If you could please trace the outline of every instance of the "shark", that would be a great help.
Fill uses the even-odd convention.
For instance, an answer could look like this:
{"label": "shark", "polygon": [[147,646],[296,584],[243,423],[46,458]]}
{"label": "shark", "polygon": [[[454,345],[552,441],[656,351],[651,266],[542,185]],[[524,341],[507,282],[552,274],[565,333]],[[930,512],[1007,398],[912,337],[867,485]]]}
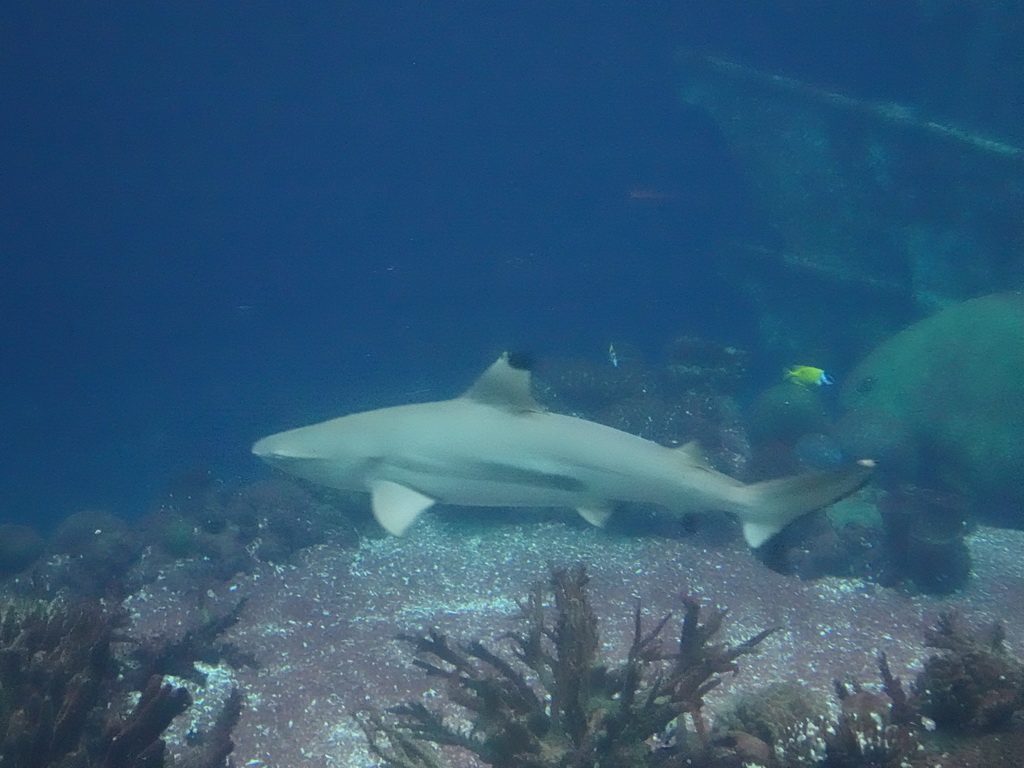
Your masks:
{"label": "shark", "polygon": [[694,442],[672,448],[603,424],[546,410],[532,395],[530,366],[520,356],[504,353],[461,396],[446,400],[393,406],[357,413],[263,437],[251,447],[254,454],[276,468],[311,482],[336,489],[369,492],[372,512],[383,529],[402,536],[422,513],[437,504],[477,507],[574,507],[587,522],[602,527],[621,502],[654,503],[677,515],[721,511],[738,517],[747,544],[759,547],[784,527],[810,511],[830,505],[858,489],[869,478],[871,461],[748,484],[712,469]]}

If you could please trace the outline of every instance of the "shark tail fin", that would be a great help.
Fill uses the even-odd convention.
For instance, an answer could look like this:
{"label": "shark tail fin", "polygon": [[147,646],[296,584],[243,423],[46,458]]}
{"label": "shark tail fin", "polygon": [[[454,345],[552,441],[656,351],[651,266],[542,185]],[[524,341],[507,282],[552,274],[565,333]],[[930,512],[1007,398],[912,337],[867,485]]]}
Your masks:
{"label": "shark tail fin", "polygon": [[740,508],[737,513],[741,521],[744,537],[751,547],[759,547],[792,521],[809,512],[829,505],[854,492],[864,484],[871,474],[874,463],[868,460],[863,460],[852,465],[830,470],[819,471],[746,485],[739,489],[741,501]]}

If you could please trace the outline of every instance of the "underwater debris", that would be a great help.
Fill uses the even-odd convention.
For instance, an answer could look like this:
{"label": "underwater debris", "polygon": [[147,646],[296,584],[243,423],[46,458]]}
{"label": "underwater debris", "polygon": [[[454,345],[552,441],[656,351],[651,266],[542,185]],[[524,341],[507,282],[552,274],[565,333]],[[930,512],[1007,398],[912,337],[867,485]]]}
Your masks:
{"label": "underwater debris", "polygon": [[[456,645],[437,631],[399,638],[415,646],[415,665],[445,681],[447,698],[469,725],[462,727],[453,717],[414,701],[390,708],[391,718],[373,709],[357,716],[373,754],[387,765],[403,768],[436,768],[442,760],[428,744],[461,749],[498,768],[540,768],[546,766],[630,766],[683,764],[698,759],[706,766],[738,765],[735,746],[712,743],[703,713],[705,696],[738,670],[738,658],[751,652],[777,629],[766,629],[736,646],[712,642],[725,620],[723,610],[704,611],[695,597],[684,597],[684,614],[677,644],[663,638],[670,614],[646,630],[639,603],[634,613],[633,640],[624,663],[609,664],[601,660],[599,633],[587,591],[588,575],[583,567],[553,570],[549,584],[536,583],[523,606],[524,631],[511,634],[515,660],[498,654],[477,641]],[[549,591],[554,597],[554,611],[544,604]]]}

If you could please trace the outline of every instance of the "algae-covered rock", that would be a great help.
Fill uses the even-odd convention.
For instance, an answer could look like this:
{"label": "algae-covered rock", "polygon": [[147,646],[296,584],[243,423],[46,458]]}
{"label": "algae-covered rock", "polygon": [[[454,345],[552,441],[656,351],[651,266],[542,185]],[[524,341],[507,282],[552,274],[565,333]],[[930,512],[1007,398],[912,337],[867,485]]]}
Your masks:
{"label": "algae-covered rock", "polygon": [[1008,292],[977,298],[955,305],[911,326],[881,344],[857,366],[840,394],[846,413],[839,433],[850,455],[869,456],[894,465],[903,479],[968,494],[976,509],[1018,524],[1024,521],[1024,365],[1024,293]]}
{"label": "algae-covered rock", "polygon": [[762,444],[776,441],[792,446],[803,436],[810,433],[821,433],[827,430],[827,418],[820,394],[817,390],[789,382],[783,382],[773,386],[760,394],[751,405],[748,416],[751,437],[757,443]]}

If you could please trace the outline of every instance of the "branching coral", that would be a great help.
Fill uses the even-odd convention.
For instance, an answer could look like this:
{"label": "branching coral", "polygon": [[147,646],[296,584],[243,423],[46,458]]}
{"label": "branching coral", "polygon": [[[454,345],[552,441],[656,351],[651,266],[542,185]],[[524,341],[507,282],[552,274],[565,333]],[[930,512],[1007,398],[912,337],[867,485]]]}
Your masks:
{"label": "branching coral", "polygon": [[775,696],[775,708],[764,710],[762,732],[769,732],[776,759],[770,764],[779,768],[801,768],[813,766],[832,768],[932,768],[935,755],[925,751],[921,738],[923,731],[920,718],[912,707],[899,679],[892,674],[885,655],[879,655],[879,667],[883,685],[880,691],[836,681],[834,686],[839,705],[837,717],[827,716],[823,707],[817,714],[809,714],[807,705],[810,701],[793,688],[785,698]]}
{"label": "branching coral", "polygon": [[[469,726],[463,728],[418,701],[392,708],[393,719],[373,710],[358,716],[372,752],[389,765],[405,768],[437,766],[438,758],[423,742],[468,750],[484,762],[502,768],[544,768],[548,766],[598,766],[606,768],[686,764],[686,760],[703,759],[708,766],[727,764],[715,762],[702,711],[706,694],[723,682],[723,676],[738,671],[737,658],[750,653],[775,630],[765,630],[735,647],[711,641],[723,625],[724,611],[709,611],[704,619],[697,599],[684,598],[684,615],[678,643],[667,643],[662,636],[670,616],[645,631],[639,604],[634,614],[633,640],[624,663],[610,664],[601,661],[598,626],[587,593],[588,578],[583,567],[553,571],[550,584],[555,610],[546,606],[547,585],[537,583],[522,606],[524,629],[511,635],[515,660],[501,656],[478,642],[455,644],[436,631],[423,636],[402,636],[416,648],[416,665],[447,683],[447,694]],[[689,716],[694,731],[686,730],[683,716]]]}
{"label": "branching coral", "polygon": [[29,768],[93,765],[105,768],[129,768],[162,765],[164,744],[159,737],[173,718],[191,704],[187,691],[162,685],[159,676],[149,681],[135,709],[123,717],[112,714],[111,704],[120,698],[117,682],[117,667],[111,649],[115,619],[94,603],[71,609],[50,605],[26,606],[6,605],[0,626],[0,689],[3,695],[0,717],[0,764]]}
{"label": "branching coral", "polygon": [[478,762],[502,768],[735,768],[757,766],[772,768],[1005,768],[1018,766],[1024,739],[1017,725],[1024,711],[1024,666],[1005,651],[1002,627],[974,630],[953,614],[943,614],[925,640],[940,652],[929,658],[910,692],[893,672],[884,653],[879,655],[880,686],[835,681],[836,710],[796,683],[780,683],[737,699],[732,713],[720,713],[710,734],[702,711],[707,694],[737,670],[738,657],[751,652],[774,630],[767,630],[734,647],[712,642],[723,624],[724,612],[702,610],[697,601],[686,596],[678,643],[664,638],[670,616],[647,628],[639,605],[633,616],[633,639],[624,661],[613,664],[602,660],[598,625],[590,606],[584,569],[554,570],[549,584],[536,584],[522,605],[522,628],[510,634],[512,654],[500,654],[479,642],[455,643],[437,631],[401,638],[415,647],[415,665],[444,682],[446,697],[430,708],[422,702],[408,702],[383,713],[372,709],[357,715],[374,755],[395,768],[432,768],[461,763],[456,753],[469,752]]}
{"label": "branching coral", "polygon": [[948,612],[940,615],[935,627],[927,632],[925,638],[928,645],[943,652],[928,659],[916,685],[920,711],[944,729],[978,734],[1007,730],[1014,716],[1024,712],[1024,665],[1009,655],[1004,646],[1005,633],[1002,625],[997,623],[983,630],[971,630],[956,613]]}
{"label": "branching coral", "polygon": [[[831,719],[822,715],[785,727],[773,742],[779,768],[818,766],[830,768],[976,768],[1000,768],[1020,765],[1019,755],[1024,739],[1013,724],[1024,706],[1024,668],[1004,651],[1002,628],[998,625],[981,631],[968,628],[958,616],[949,612],[940,616],[936,627],[926,632],[926,641],[943,652],[928,658],[909,695],[891,670],[884,654],[879,657],[882,691],[869,690],[856,684],[835,683],[840,706],[838,717]],[[935,744],[924,723],[932,720],[942,740]]]}
{"label": "branching coral", "polygon": [[[161,675],[147,677],[136,704],[128,712],[122,709],[131,689],[113,650],[120,616],[91,601],[70,608],[59,603],[21,604],[10,602],[0,608],[0,765],[23,768],[159,768],[165,764],[165,746],[161,736],[173,719],[192,704],[188,691],[164,683]],[[242,702],[236,694],[224,711],[223,723],[208,749],[195,753],[192,768],[221,768],[232,746],[228,734]]]}

